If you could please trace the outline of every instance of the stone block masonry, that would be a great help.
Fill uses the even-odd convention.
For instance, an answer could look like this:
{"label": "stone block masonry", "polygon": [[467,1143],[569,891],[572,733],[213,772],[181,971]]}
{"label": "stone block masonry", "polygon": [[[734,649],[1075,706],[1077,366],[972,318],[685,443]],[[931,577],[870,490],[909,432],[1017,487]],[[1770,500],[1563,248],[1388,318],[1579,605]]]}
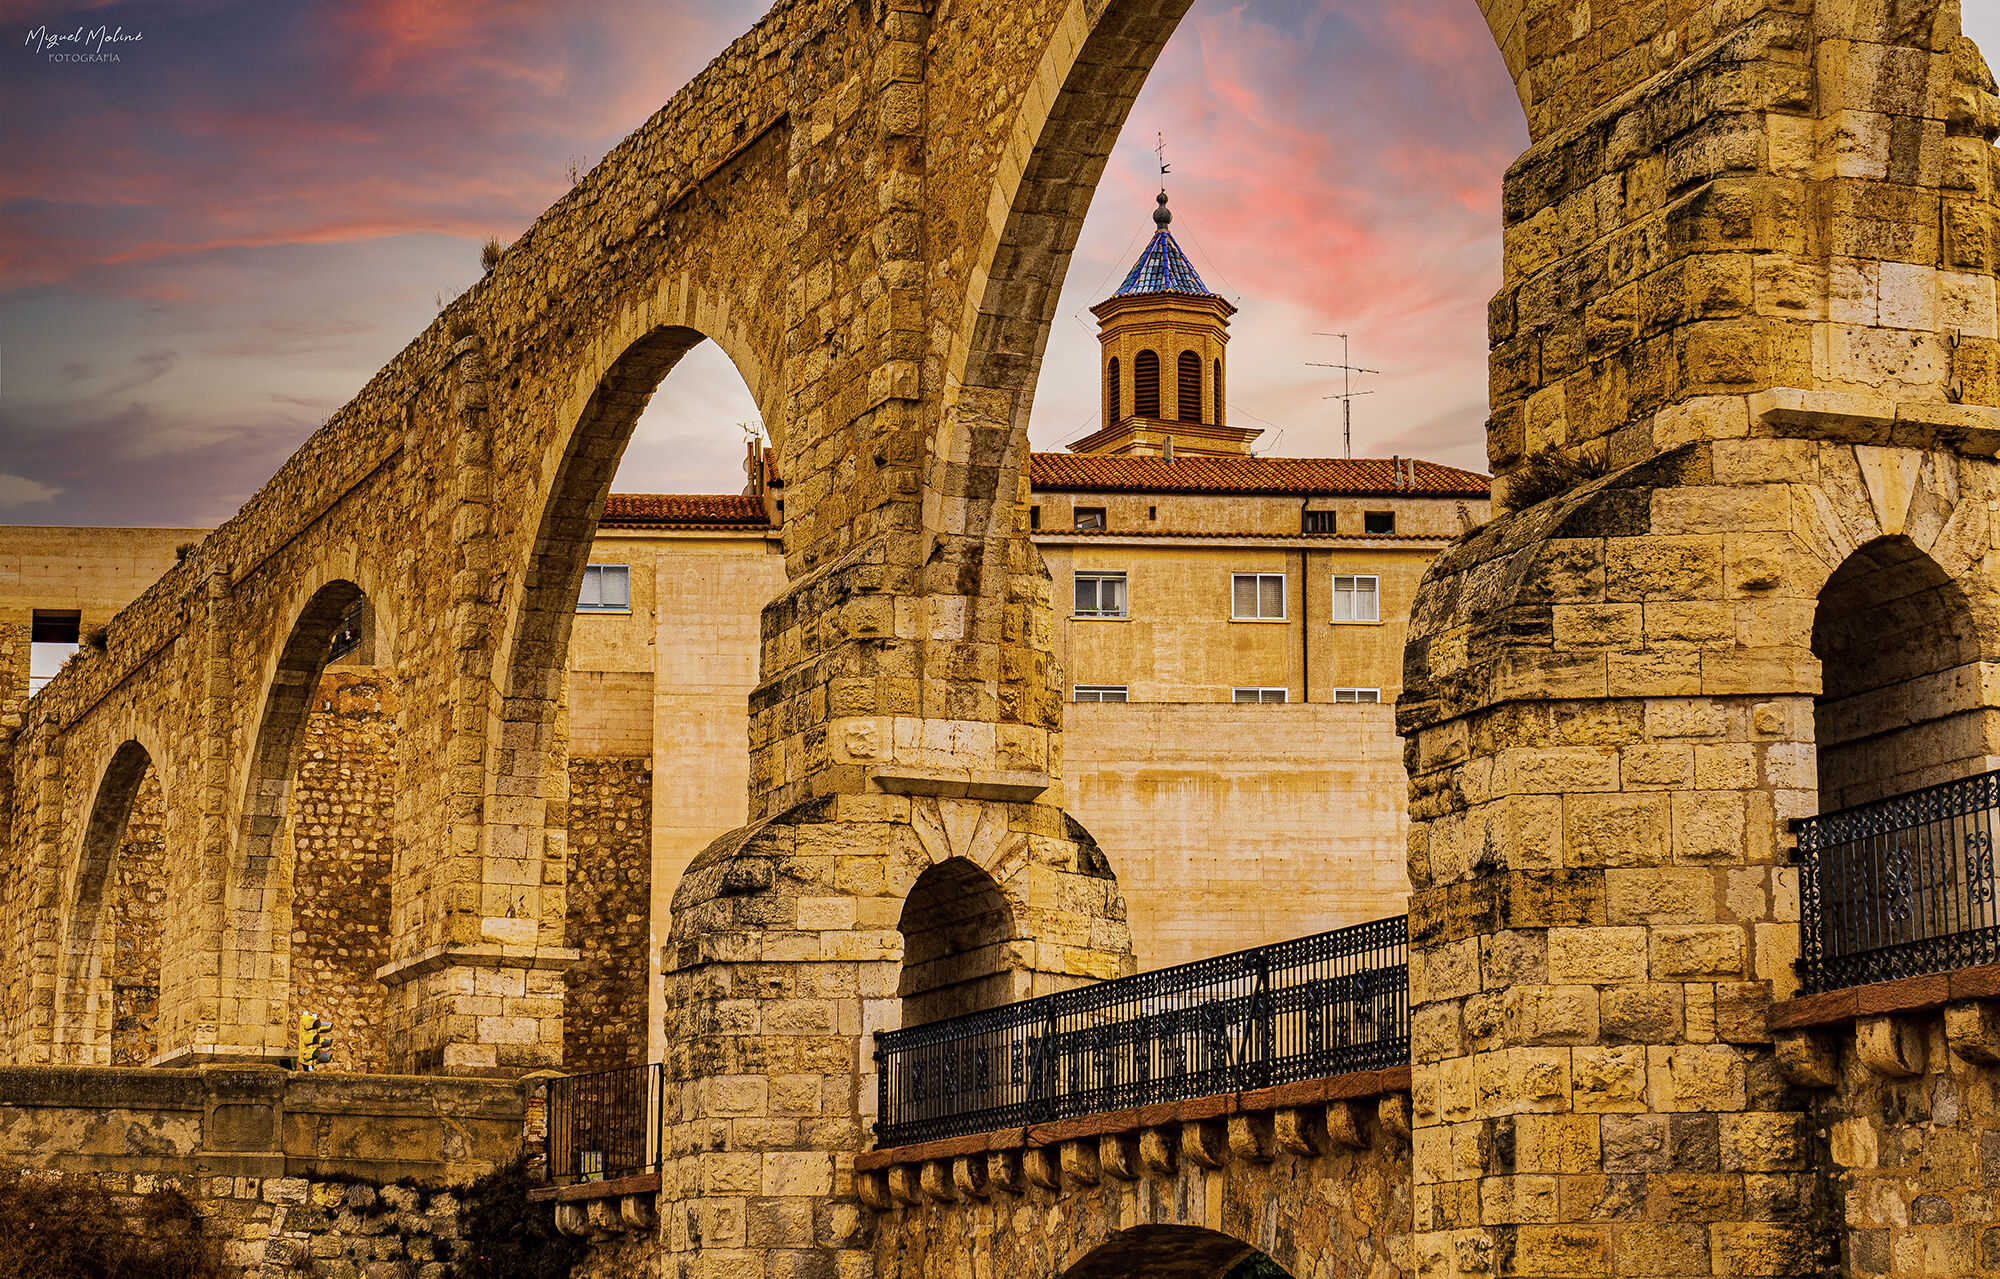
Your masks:
{"label": "stone block masonry", "polygon": [[[690,866],[673,904],[661,1264],[681,1277],[863,1275],[873,1237],[853,1174],[874,1096],[868,1033],[905,1016],[904,904],[932,874],[1001,899],[1013,930],[970,990],[1033,994],[1129,969],[1123,900],[1100,850],[1061,810],[1061,727],[1046,571],[1026,535],[1026,416],[1069,254],[1126,112],[1186,6],[1181,0],[1040,0],[970,7],[784,0],[554,205],[226,523],[113,620],[104,638],[32,699],[8,742],[1,1039],[16,1062],[102,1048],[89,1017],[108,836],[144,761],[158,769],[166,812],[158,1048],[171,1061],[267,1061],[285,1051],[292,1000],[276,832],[291,816],[290,749],[337,623],[365,600],[374,650],[398,678],[388,1060],[397,1070],[518,1076],[559,1062],[572,868],[563,667],[583,563],[616,461],[650,395],[694,343],[715,340],[743,372],[774,439],[790,584],[764,611],[749,744],[752,826],[719,839]],[[1799,908],[1781,822],[1820,805],[1822,665],[1872,656],[1814,631],[1825,599],[1908,613],[1843,566],[1910,566],[1956,587],[1929,596],[1974,648],[1897,689],[1880,668],[1834,687],[1842,716],[1886,706],[1912,780],[1996,755],[1983,669],[1999,660],[2000,338],[1993,274],[2000,96],[1952,1],[1687,0],[1553,8],[1499,0],[1481,5],[1518,88],[1534,144],[1507,176],[1504,293],[1493,303],[1490,451],[1509,512],[1435,561],[1415,607],[1398,714],[1411,781],[1411,1269],[1427,1277],[1788,1275],[1820,1270],[1834,1210],[1796,1155],[1811,1106],[1783,1072],[1764,1014],[1787,990]],[[201,1103],[137,1135],[269,1177],[289,1159],[271,1105]],[[1068,1151],[1046,1187],[1118,1180],[1131,1150]],[[1206,1203],[1231,1231],[1280,1198],[1224,1185]],[[1262,1127],[1230,1115],[1219,1140],[1252,1163],[1269,1150]],[[332,1116],[287,1102],[286,1139],[341,1129]],[[1878,756],[1850,717],[1833,736],[1856,769]],[[52,1122],[48,1103],[0,1110],[0,1129]],[[1907,1064],[1911,1047],[1876,1028],[1866,1054]],[[1888,1240],[1930,1264],[1931,1235]],[[427,1079],[423,1104],[445,1106],[453,1085]]]}

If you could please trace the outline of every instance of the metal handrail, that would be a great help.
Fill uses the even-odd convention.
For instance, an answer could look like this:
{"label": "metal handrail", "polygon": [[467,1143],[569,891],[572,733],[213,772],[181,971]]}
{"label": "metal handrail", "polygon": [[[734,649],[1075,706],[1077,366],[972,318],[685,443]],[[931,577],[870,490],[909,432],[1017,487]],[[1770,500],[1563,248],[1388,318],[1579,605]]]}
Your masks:
{"label": "metal handrail", "polygon": [[902,1030],[877,1032],[878,1143],[901,1145],[1409,1062],[1407,918],[1400,916],[1057,993]]}
{"label": "metal handrail", "polygon": [[1791,820],[1800,868],[1801,956],[1796,965],[1803,991],[1811,993],[2000,961],[2000,893],[1996,893],[1994,818],[2000,807],[2000,772],[1990,772],[1827,814]]}
{"label": "metal handrail", "polygon": [[549,1079],[544,1083],[549,1179],[556,1184],[621,1178],[660,1170],[662,1129],[663,1065],[654,1063]]}

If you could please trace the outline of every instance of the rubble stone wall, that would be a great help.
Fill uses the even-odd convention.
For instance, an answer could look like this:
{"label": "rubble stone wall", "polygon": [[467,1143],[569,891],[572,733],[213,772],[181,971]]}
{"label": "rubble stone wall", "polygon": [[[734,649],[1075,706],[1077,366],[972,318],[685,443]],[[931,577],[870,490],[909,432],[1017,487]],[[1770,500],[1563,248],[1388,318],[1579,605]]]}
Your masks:
{"label": "rubble stone wall", "polygon": [[[1970,983],[1992,996],[2000,970],[1990,967],[1889,982],[1792,1001],[1778,1009],[1773,1021],[1788,1025],[1799,1011],[1843,1000],[1850,1009],[1838,1019],[1778,1031],[1779,1058],[1790,1080],[1810,1098],[1810,1137],[1785,1153],[1796,1166],[1813,1169],[1820,1180],[1820,1238],[1828,1260],[1837,1255],[1842,1279],[1927,1279],[1931,1276],[1979,1276],[2000,1273],[2000,1001],[1958,997]],[[1863,999],[1877,1012],[1856,1012]],[[1893,997],[1910,991],[1923,997],[1913,1000]]]}
{"label": "rubble stone wall", "polygon": [[386,669],[336,667],[324,673],[313,696],[299,752],[289,826],[293,864],[290,911],[291,1018],[310,1010],[336,1026],[330,1069],[363,1073],[387,1072],[388,991],[374,974],[389,960],[390,887],[394,870],[395,734],[398,705],[392,673]]}
{"label": "rubble stone wall", "polygon": [[653,929],[651,872],[652,768],[648,758],[571,758],[570,763],[569,845],[573,859],[567,921],[569,946],[579,951],[580,961],[566,972],[563,1069],[573,1074],[645,1063],[650,1039],[647,1022]]}
{"label": "rubble stone wall", "polygon": [[527,1097],[521,1085],[497,1081],[290,1073],[271,1068],[182,1070],[42,1067],[0,1069],[0,1164],[36,1175],[92,1179],[118,1199],[173,1186],[192,1198],[231,1271],[245,1276],[298,1275],[344,1279],[380,1275],[408,1279],[435,1276],[464,1248],[465,1187],[512,1162],[522,1151]]}
{"label": "rubble stone wall", "polygon": [[112,1007],[111,1065],[145,1066],[158,1050],[157,1027],[161,928],[167,907],[164,872],[164,805],[160,780],[150,768],[139,788],[114,865],[115,882],[112,903],[112,953],[109,958]]}

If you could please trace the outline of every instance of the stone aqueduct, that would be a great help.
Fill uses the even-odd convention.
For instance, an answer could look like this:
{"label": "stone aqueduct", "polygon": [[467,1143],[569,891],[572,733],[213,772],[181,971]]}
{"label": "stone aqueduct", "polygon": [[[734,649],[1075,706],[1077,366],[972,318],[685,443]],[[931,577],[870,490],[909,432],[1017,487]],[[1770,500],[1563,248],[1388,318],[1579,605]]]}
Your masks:
{"label": "stone aqueduct", "polygon": [[[334,626],[358,599],[400,689],[391,990],[393,1069],[418,1073],[516,1073],[560,1065],[565,824],[563,655],[590,535],[627,435],[657,383],[693,343],[718,342],[771,428],[787,509],[788,589],[764,610],[762,680],[752,699],[752,825],[715,844],[687,873],[668,945],[673,1088],[661,1247],[671,1254],[778,1257],[866,1246],[852,1161],[872,1111],[868,1032],[897,1019],[910,892],[970,881],[976,866],[1005,896],[992,990],[1018,996],[1115,973],[1130,965],[1113,871],[1061,810],[1060,679],[1051,662],[1047,574],[1024,536],[1026,415],[1068,254],[1133,96],[1187,6],[1184,0],[783,0],[504,252],[499,264],[361,390],[235,517],[129,608],[31,704],[9,744],[2,1044],[18,1064],[107,1059],[99,953],[103,880],[134,786],[147,763],[164,779],[170,912],[161,967],[160,1061],[269,1061],[286,1051],[282,827],[305,701]],[[1992,664],[2000,654],[2000,103],[1951,0],[1482,1],[1533,138],[1505,181],[1505,283],[1490,309],[1493,417],[1488,425],[1503,514],[1433,570],[1412,628],[1401,718],[1412,782],[1413,1194],[1381,1198],[1401,1266],[1429,1274],[1596,1274],[1615,1256],[1668,1256],[1678,1273],[1799,1274],[1812,1267],[1812,1198],[1753,1152],[1789,1148],[1805,1105],[1781,1083],[1762,1009],[1790,990],[1797,882],[1781,847],[1782,819],[1992,764]],[[1676,1149],[1699,1129],[1723,1152],[1695,1227],[1635,1223],[1562,1180],[1608,1167],[1615,1140]],[[991,1219],[884,1234],[883,1273],[981,1274],[952,1241]],[[1185,1173],[1108,1210],[1125,1226],[1214,1224]],[[1320,1239],[1260,1239],[1299,1274],[1361,1273]],[[744,1225],[746,1195],[788,1225]]]}

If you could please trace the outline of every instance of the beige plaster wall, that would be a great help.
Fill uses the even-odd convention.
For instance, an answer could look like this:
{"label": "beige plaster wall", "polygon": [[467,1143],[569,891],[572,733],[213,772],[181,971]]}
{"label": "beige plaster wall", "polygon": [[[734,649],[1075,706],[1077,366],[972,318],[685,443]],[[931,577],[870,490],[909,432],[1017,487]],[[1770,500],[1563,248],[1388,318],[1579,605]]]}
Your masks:
{"label": "beige plaster wall", "polygon": [[778,542],[759,533],[602,530],[593,544],[589,562],[631,566],[631,613],[578,614],[570,651],[571,749],[573,757],[652,755],[652,935],[647,946],[651,1061],[665,1054],[659,946],[666,936],[672,895],[689,860],[718,835],[748,822],[748,695],[756,683],[761,606],[782,591],[786,578]]}
{"label": "beige plaster wall", "polygon": [[1070,704],[1065,713],[1065,806],[1098,840],[1124,893],[1138,965],[1147,970],[1400,913],[1407,903],[1405,782],[1391,706]]}
{"label": "beige plaster wall", "polygon": [[0,621],[27,621],[34,609],[80,609],[84,627],[105,623],[176,562],[176,547],[199,541],[209,533],[204,529],[62,527],[56,526],[0,525]]}
{"label": "beige plaster wall", "polygon": [[1364,513],[1390,511],[1396,514],[1396,535],[1450,540],[1489,518],[1489,503],[1482,499],[1398,497],[1351,497],[1284,495],[1035,491],[1029,505],[1040,512],[1037,545],[1046,545],[1046,537],[1073,529],[1076,507],[1105,507],[1109,535],[1245,535],[1295,537],[1302,532],[1301,510],[1335,511],[1338,536],[1361,538]]}
{"label": "beige plaster wall", "polygon": [[[1114,534],[1086,539],[1037,539],[1052,577],[1058,612],[1056,649],[1070,685],[1126,685],[1134,702],[1229,702],[1235,687],[1287,687],[1290,701],[1331,701],[1335,687],[1376,687],[1387,704],[1400,688],[1405,621],[1423,571],[1443,541],[1400,544],[1384,540],[1334,547],[1293,540],[1122,538]],[[1238,573],[1283,573],[1287,578],[1284,621],[1233,621],[1232,576]],[[1128,618],[1072,618],[1075,572],[1124,571],[1128,582]],[[1332,578],[1352,573],[1379,577],[1380,623],[1335,623],[1332,619]]]}

